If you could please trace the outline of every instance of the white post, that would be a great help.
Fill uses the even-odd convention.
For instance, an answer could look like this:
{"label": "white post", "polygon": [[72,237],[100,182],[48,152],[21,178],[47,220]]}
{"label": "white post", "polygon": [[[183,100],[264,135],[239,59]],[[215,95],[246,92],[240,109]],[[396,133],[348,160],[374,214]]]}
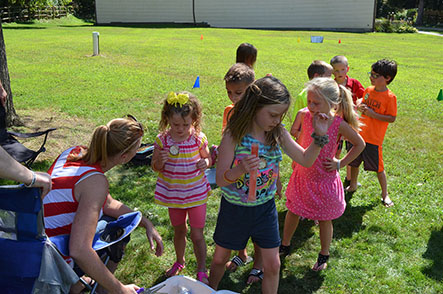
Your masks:
{"label": "white post", "polygon": [[93,56],[95,56],[99,55],[99,34],[100,36],[99,32],[94,32],[92,33],[93,39]]}

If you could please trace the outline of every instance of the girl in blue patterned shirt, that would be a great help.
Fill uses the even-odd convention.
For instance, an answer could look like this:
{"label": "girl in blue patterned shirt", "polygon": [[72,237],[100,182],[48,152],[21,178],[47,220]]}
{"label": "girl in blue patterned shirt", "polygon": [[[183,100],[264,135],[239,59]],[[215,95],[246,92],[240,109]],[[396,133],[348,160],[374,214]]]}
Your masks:
{"label": "girl in blue patterned shirt", "polygon": [[[216,174],[216,180],[222,191],[222,198],[216,228],[213,236],[216,245],[209,278],[210,286],[216,289],[224,273],[225,265],[230,258],[231,250],[239,250],[245,248],[250,236],[259,249],[258,257],[263,268],[262,293],[277,293],[280,267],[279,250],[280,241],[277,212],[274,200],[274,196],[278,189],[279,163],[282,159],[280,147],[296,162],[307,167],[311,166],[317,157],[325,140],[328,127],[327,117],[321,114],[315,114],[313,123],[315,132],[312,134],[317,138],[306,150],[299,146],[291,137],[287,130],[282,126],[281,122],[290,104],[290,95],[286,87],[276,77],[268,76],[256,81],[248,87],[244,97],[235,106],[224,133],[219,150]],[[255,201],[248,201],[250,172],[257,172]],[[251,147],[254,144],[258,145],[258,156],[251,155]]]}

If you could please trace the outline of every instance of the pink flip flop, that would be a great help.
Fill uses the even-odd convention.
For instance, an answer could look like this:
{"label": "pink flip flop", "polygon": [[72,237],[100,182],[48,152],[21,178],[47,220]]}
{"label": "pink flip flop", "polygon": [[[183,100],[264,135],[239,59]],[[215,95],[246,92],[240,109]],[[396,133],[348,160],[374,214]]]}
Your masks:
{"label": "pink flip flop", "polygon": [[183,265],[177,262],[175,262],[171,268],[166,272],[166,276],[169,277],[175,276],[176,275],[182,271],[185,267],[185,265]]}
{"label": "pink flip flop", "polygon": [[209,285],[209,278],[206,272],[204,271],[199,271],[201,272],[197,272],[197,280],[207,285],[208,283]]}

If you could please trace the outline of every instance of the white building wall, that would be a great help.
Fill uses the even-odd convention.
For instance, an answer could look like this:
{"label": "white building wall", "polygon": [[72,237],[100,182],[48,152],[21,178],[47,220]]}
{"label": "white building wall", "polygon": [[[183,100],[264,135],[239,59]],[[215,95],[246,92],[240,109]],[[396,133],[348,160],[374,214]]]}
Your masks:
{"label": "white building wall", "polygon": [[[205,22],[214,27],[258,28],[340,29],[357,30],[371,30],[374,16],[374,0],[195,0],[195,9],[196,23]],[[141,23],[164,22],[193,23],[192,6],[192,0],[96,0],[97,14],[97,23],[102,24],[115,22],[130,23]]]}

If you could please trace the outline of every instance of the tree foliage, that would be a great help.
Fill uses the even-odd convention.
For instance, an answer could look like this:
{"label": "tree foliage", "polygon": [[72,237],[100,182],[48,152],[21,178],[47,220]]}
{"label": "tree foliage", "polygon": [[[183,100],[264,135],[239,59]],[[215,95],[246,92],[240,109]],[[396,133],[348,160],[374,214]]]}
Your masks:
{"label": "tree foliage", "polygon": [[[394,12],[395,13],[402,10],[413,9],[418,9],[420,0],[377,0],[377,5],[376,18],[388,17],[390,13]],[[422,0],[424,5],[424,9],[435,10],[439,10],[443,8],[443,0]]]}
{"label": "tree foliage", "polygon": [[57,6],[61,6],[66,5],[72,2],[72,0],[2,0],[0,3],[4,6],[8,6],[21,7],[25,8],[26,7],[36,7]]}

